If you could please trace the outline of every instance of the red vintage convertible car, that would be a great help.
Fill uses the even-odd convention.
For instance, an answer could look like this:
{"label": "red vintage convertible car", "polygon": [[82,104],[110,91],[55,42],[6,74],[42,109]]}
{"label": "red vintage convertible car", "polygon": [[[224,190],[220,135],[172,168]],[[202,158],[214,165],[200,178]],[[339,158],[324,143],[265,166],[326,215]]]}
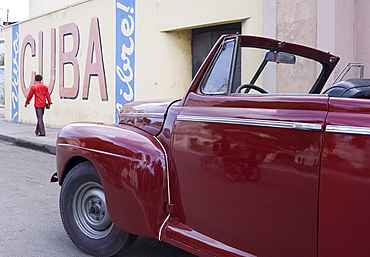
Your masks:
{"label": "red vintage convertible car", "polygon": [[[220,38],[204,62],[183,98],[176,101],[127,104],[122,108],[117,126],[94,123],[74,123],[63,128],[57,140],[57,173],[53,178],[61,184],[60,209],[64,227],[74,244],[87,254],[102,256],[111,256],[129,247],[135,240],[137,235],[156,238],[200,256],[370,256],[368,237],[370,233],[370,164],[370,79],[350,79],[331,86],[324,85],[339,60],[337,56],[300,45],[264,38],[240,35],[225,35]],[[282,94],[268,93],[271,84],[278,88],[295,88],[295,92]]]}

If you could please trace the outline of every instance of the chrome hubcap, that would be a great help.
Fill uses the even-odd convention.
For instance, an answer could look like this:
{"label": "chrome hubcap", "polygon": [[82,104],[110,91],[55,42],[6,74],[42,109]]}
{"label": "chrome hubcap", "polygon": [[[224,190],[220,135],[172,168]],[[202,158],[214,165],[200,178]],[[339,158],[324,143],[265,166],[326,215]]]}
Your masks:
{"label": "chrome hubcap", "polygon": [[105,198],[102,186],[95,182],[87,182],[79,187],[76,191],[73,201],[73,207],[72,209],[74,218],[80,230],[87,236],[94,239],[98,239],[103,238],[109,234],[112,229],[113,225],[108,214],[106,204]]}

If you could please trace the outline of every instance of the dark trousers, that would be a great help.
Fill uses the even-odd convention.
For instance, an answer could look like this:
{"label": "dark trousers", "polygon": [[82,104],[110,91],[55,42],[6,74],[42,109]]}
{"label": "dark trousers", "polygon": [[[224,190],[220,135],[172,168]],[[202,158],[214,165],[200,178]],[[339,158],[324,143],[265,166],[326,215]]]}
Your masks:
{"label": "dark trousers", "polygon": [[35,107],[36,114],[37,118],[37,123],[35,133],[38,133],[40,135],[45,135],[45,129],[43,119],[44,112],[45,108],[41,108]]}

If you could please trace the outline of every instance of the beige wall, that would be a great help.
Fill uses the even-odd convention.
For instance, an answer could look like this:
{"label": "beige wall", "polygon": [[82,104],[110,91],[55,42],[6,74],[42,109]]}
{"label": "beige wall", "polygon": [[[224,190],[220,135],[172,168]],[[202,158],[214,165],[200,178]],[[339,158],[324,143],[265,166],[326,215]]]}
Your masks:
{"label": "beige wall", "polygon": [[257,35],[261,35],[263,29],[263,25],[262,21],[263,17],[263,1],[243,0],[231,0],[227,2],[220,1],[218,3],[213,0],[206,0],[200,1],[196,0],[180,1],[166,0],[156,1],[157,11],[163,14],[159,25],[161,27],[161,31],[168,31],[183,30],[202,27],[222,24],[241,21],[245,21],[242,29],[244,33]]}
{"label": "beige wall", "polygon": [[316,23],[317,16],[316,13],[317,9],[316,5],[318,0],[277,0],[277,39],[294,43],[298,43],[312,47],[316,47],[316,36],[317,38]]}
{"label": "beige wall", "polygon": [[347,63],[356,61],[356,38],[355,23],[356,19],[355,10],[355,0],[349,0],[345,1],[335,1],[335,7],[334,11],[335,19],[335,34],[334,49],[334,53],[340,56],[341,60],[338,65],[336,70],[333,75],[337,75],[341,70]]}
{"label": "beige wall", "polygon": [[370,17],[369,13],[370,7],[370,2],[367,0],[356,0],[356,24],[355,28],[356,34],[356,60],[365,63],[365,72],[370,78],[370,53],[369,49],[370,37]]}
{"label": "beige wall", "polygon": [[37,16],[54,11],[75,3],[85,1],[83,0],[29,0],[29,16],[32,17]]}
{"label": "beige wall", "polygon": [[[312,47],[316,47],[317,38],[316,23],[317,18],[316,9],[317,11],[316,0],[277,0],[277,39],[284,41],[301,44]],[[315,62],[306,62],[297,69],[289,71],[290,67],[280,66],[277,67],[277,93],[308,93],[313,84],[313,82],[317,76],[317,67]],[[287,72],[291,74],[291,76],[286,76]]]}
{"label": "beige wall", "polygon": [[138,11],[136,19],[137,30],[136,39],[137,48],[136,65],[136,70],[137,74],[135,82],[137,86],[136,96],[136,100],[156,99],[180,97],[185,93],[190,84],[192,67],[191,60],[191,29],[235,22],[242,22],[242,33],[247,34],[262,35],[263,31],[263,7],[261,1],[245,0],[233,0],[228,2],[220,8],[221,4],[216,4],[214,0],[190,0],[186,1],[160,0],[155,1],[136,1]]}
{"label": "beige wall", "polygon": [[[317,42],[319,48],[333,53],[341,57],[341,59],[335,70],[329,80],[330,84],[344,67],[350,62],[361,62],[365,64],[365,76],[370,77],[367,75],[370,71],[370,52],[368,51],[368,47],[370,39],[370,30],[368,29],[370,25],[370,18],[367,11],[370,10],[370,2],[367,0],[327,0],[325,1],[318,1],[317,7],[318,13],[317,23],[318,33]],[[354,72],[351,72],[347,78],[359,75],[359,69]]]}

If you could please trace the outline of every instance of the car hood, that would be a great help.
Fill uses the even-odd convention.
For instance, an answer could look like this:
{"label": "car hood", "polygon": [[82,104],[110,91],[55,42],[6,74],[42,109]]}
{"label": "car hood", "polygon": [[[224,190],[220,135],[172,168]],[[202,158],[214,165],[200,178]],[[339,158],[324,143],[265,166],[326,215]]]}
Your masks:
{"label": "car hood", "polygon": [[153,135],[155,135],[159,133],[162,127],[168,107],[173,103],[179,101],[178,99],[176,100],[161,100],[146,102],[135,102],[126,104],[122,107],[118,116],[119,124],[128,124],[142,129]]}

